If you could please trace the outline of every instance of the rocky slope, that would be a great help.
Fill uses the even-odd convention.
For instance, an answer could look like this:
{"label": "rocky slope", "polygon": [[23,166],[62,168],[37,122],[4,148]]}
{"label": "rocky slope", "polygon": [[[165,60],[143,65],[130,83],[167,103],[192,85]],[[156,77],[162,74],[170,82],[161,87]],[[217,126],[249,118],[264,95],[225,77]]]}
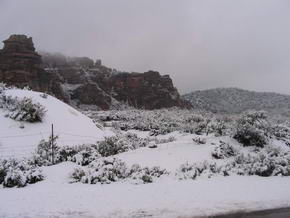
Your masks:
{"label": "rocky slope", "polygon": [[91,107],[104,110],[123,107],[133,107],[147,109],[155,109],[173,107],[190,108],[190,104],[186,101],[182,100],[177,90],[173,85],[172,81],[168,75],[161,76],[158,71],[150,71],[143,73],[136,73],[120,72],[102,65],[100,60],[94,61],[86,57],[69,57],[59,54],[41,53],[41,56],[36,52],[31,38],[24,35],[12,35],[9,39],[4,41],[4,47],[0,52],[0,81],[20,87],[28,86],[37,91],[47,92],[53,94],[60,99],[80,107]]}
{"label": "rocky slope", "polygon": [[194,109],[204,110],[209,111],[216,113],[239,113],[248,110],[265,110],[271,113],[278,113],[284,115],[290,115],[290,96],[275,93],[263,92],[257,92],[244,90],[236,88],[218,88],[216,89],[212,89],[200,91],[196,91],[188,94],[183,95],[182,98],[190,102]]}

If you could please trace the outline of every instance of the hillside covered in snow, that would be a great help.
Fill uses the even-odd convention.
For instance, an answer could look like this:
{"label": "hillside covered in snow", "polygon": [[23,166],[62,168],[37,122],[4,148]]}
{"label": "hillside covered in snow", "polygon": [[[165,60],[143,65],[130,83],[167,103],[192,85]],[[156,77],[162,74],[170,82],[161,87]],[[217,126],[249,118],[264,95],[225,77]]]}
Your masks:
{"label": "hillside covered in snow", "polygon": [[247,110],[264,110],[274,114],[279,114],[289,116],[290,100],[290,96],[281,94],[265,92],[261,92],[249,91],[241,89],[235,88],[216,88],[218,89],[213,89],[198,91],[183,95],[182,98],[189,101],[193,107],[195,109],[208,111],[216,113],[239,113],[243,112]]}
{"label": "hillside covered in snow", "polygon": [[[64,145],[73,145],[85,143],[91,143],[103,139],[105,132],[96,126],[96,125],[92,120],[75,109],[52,96],[41,93],[23,89],[7,88],[1,83],[0,92],[0,156],[4,157],[13,156],[24,156],[35,150],[39,142],[43,139],[47,140],[51,134],[52,130],[52,123],[54,127],[54,135],[58,137],[59,144]],[[40,113],[36,111],[40,109]]]}

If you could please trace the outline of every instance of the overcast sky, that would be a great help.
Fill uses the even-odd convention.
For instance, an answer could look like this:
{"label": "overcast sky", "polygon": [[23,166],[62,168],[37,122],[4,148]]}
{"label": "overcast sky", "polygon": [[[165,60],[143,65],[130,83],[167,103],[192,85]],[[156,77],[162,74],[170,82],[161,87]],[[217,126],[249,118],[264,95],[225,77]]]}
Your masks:
{"label": "overcast sky", "polygon": [[126,71],[144,72],[148,70],[158,70],[162,74],[169,74],[172,78],[176,87],[183,93],[195,90],[219,87],[238,87],[252,90],[273,91],[290,94],[290,0],[0,0],[0,39],[4,40],[11,34],[26,34],[33,37],[37,49],[62,53],[74,56],[88,56],[94,59],[102,59],[104,65]]}

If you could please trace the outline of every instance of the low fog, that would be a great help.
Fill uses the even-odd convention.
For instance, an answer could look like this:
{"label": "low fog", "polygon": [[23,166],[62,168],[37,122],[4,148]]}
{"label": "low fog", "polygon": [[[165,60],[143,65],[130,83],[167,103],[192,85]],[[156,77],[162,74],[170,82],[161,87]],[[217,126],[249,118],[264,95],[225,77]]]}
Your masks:
{"label": "low fog", "polygon": [[72,56],[86,56],[96,59],[102,59],[104,65],[126,71],[144,72],[148,70],[158,70],[162,74],[169,74],[181,93],[202,89],[221,87],[236,87],[253,90],[264,91],[272,91],[290,94],[290,20],[290,0],[221,0],[217,1],[203,0],[139,0],[49,0],[0,0],[0,39],[4,40],[11,34],[26,34],[33,37],[37,49],[52,52],[59,52]]}

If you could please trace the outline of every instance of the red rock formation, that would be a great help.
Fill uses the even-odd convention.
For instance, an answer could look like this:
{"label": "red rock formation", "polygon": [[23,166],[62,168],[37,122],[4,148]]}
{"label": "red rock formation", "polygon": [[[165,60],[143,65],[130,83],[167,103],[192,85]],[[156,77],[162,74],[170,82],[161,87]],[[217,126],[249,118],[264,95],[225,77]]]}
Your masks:
{"label": "red rock formation", "polygon": [[111,101],[111,96],[107,94],[101,89],[99,88],[97,84],[93,84],[87,83],[75,89],[71,96],[71,99],[76,100],[78,104],[93,105],[95,105],[99,107],[100,109],[105,110],[109,110],[111,105],[112,99]]}
{"label": "red rock formation", "polygon": [[156,109],[172,107],[177,106],[177,107],[186,108],[190,106],[181,99],[179,94],[177,90],[173,85],[171,78],[167,75],[161,76],[159,72],[153,71],[149,71],[144,73],[122,73],[111,76],[109,80],[109,89],[114,90],[115,95],[114,97],[119,101],[123,102],[127,102],[128,104],[137,108],[150,109]]}
{"label": "red rock formation", "polygon": [[190,104],[180,98],[178,91],[173,85],[171,78],[168,75],[162,76],[156,71],[151,71],[143,73],[130,73],[118,72],[102,65],[100,60],[95,63],[90,59],[85,57],[81,58],[72,58],[57,54],[44,53],[43,63],[40,55],[35,50],[32,40],[24,35],[12,35],[9,39],[4,41],[4,47],[0,52],[0,81],[20,87],[28,86],[34,90],[51,93],[60,99],[66,101],[72,100],[72,103],[79,105],[95,105],[104,110],[110,109],[113,102],[120,102],[137,108],[148,109],[155,109],[173,107],[190,108]]}
{"label": "red rock formation", "polygon": [[28,86],[34,90],[39,91],[50,93],[55,95],[59,98],[63,100],[67,100],[64,94],[60,85],[61,83],[59,76],[56,74],[51,74],[45,71],[42,67],[42,62],[41,57],[35,50],[32,39],[24,35],[11,35],[8,40],[3,41],[4,45],[3,49],[0,52],[0,81],[5,83],[9,85],[13,85],[19,87],[23,87]]}

